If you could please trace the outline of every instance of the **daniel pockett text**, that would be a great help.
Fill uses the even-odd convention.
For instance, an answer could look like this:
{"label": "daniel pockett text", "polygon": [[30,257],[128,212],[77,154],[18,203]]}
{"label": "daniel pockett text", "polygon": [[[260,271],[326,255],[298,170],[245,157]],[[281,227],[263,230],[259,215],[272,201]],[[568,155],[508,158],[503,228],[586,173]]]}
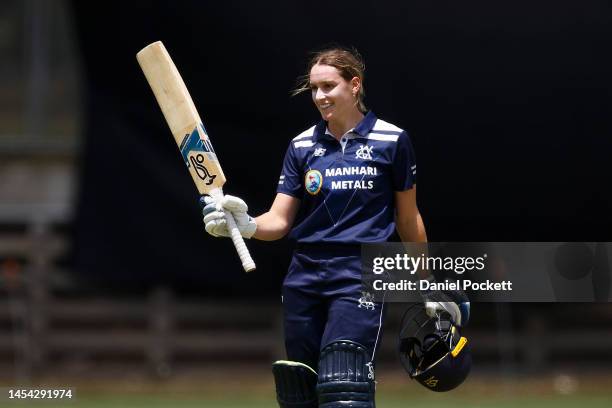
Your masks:
{"label": "daniel pockett text", "polygon": [[512,291],[512,282],[508,280],[497,282],[486,280],[483,282],[478,282],[466,279],[457,281],[432,282],[425,279],[421,279],[417,281],[412,281],[404,279],[397,282],[386,282],[381,279],[377,279],[373,281],[372,286],[374,290],[379,291],[430,291],[434,290],[447,291],[457,290],[470,291]]}

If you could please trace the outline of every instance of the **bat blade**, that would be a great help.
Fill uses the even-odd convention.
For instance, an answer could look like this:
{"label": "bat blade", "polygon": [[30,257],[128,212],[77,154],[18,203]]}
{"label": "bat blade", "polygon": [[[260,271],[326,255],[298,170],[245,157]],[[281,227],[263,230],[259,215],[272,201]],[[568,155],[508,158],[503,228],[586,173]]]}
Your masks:
{"label": "bat blade", "polygon": [[216,188],[222,188],[226,181],[225,177],[204,126],[186,86],[181,76],[162,42],[158,41],[149,45],[138,52],[137,59],[154,94],[187,166],[200,194],[208,194]]}
{"label": "bat blade", "polygon": [[[179,72],[166,49],[160,40],[147,46],[137,53],[137,59],[159,105],[178,146],[183,159],[186,164],[200,194],[207,194],[213,197],[218,204],[223,197],[222,188],[226,181],[225,177],[209,137],[186,86]],[[226,210],[226,217],[228,228],[245,270],[249,272],[256,268],[240,233],[230,212]]]}

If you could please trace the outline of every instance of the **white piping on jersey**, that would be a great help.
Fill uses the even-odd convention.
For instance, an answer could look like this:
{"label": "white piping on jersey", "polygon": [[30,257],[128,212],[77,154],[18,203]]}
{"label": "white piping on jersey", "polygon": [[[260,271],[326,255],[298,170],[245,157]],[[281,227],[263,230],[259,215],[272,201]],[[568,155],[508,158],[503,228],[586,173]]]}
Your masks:
{"label": "white piping on jersey", "polygon": [[357,138],[385,141],[389,141],[396,142],[398,139],[401,132],[394,132],[388,131],[377,133],[376,131],[372,131],[364,136],[357,133],[353,133],[345,136],[348,139],[359,139]]}
{"label": "white piping on jersey", "polygon": [[374,140],[379,140],[383,142],[397,142],[397,139],[399,139],[399,135],[383,135],[370,133],[367,138],[367,139]]}
{"label": "white piping on jersey", "polygon": [[[399,138],[399,134],[403,132],[402,129],[394,125],[379,119],[378,118],[369,134],[364,136],[354,133],[354,127],[348,131],[340,138],[339,142],[342,148],[343,154],[345,149],[347,140],[360,138],[379,141],[397,142]],[[301,139],[312,138],[314,135],[314,130],[316,126],[313,126],[292,139],[294,142],[294,148],[311,147],[315,144],[312,140],[299,140]],[[335,138],[331,133],[327,127],[325,133]],[[396,132],[398,134],[388,134]]]}
{"label": "white piping on jersey", "polygon": [[375,133],[377,132],[375,131],[382,131],[389,132],[389,131],[401,133],[404,131],[402,129],[390,123],[384,121],[380,119],[377,119],[371,131]]}
{"label": "white piping on jersey", "polygon": [[314,144],[314,142],[310,140],[305,140],[303,141],[295,142],[294,144],[294,148],[308,147],[312,147]]}
{"label": "white piping on jersey", "polygon": [[369,134],[364,138],[371,140],[384,141],[397,142],[399,138],[399,135],[378,134],[374,134],[374,132],[373,132]]}
{"label": "white piping on jersey", "polygon": [[365,136],[356,135],[352,137],[363,138],[371,140],[397,142],[399,138],[399,136],[403,131],[402,129],[394,125],[384,121],[378,118],[371,131]]}
{"label": "white piping on jersey", "polygon": [[309,137],[313,137],[314,133],[314,130],[316,126],[312,126],[312,127],[299,134],[299,135],[294,138],[293,137],[293,141]]}
{"label": "white piping on jersey", "polygon": [[344,135],[348,139],[354,139],[359,138],[371,140],[394,142],[397,142],[401,133],[403,133],[402,129],[394,125],[384,121],[378,118],[371,131],[367,134],[363,136],[355,133]]}

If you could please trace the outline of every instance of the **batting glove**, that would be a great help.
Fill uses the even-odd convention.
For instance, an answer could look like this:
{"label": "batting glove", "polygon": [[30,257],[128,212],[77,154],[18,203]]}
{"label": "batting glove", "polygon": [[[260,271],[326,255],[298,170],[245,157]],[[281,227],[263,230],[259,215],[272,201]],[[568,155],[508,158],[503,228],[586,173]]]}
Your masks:
{"label": "batting glove", "polygon": [[[453,324],[459,327],[465,327],[469,321],[470,313],[470,304],[469,299],[463,290],[425,290],[420,292],[424,300],[425,309],[428,316],[433,317],[443,313],[449,316]],[[431,282],[436,280],[431,275],[428,279]]]}
{"label": "batting glove", "polygon": [[255,220],[247,214],[248,206],[243,200],[237,197],[229,195],[225,195],[219,204],[211,196],[204,196],[199,200],[203,207],[202,213],[206,231],[213,236],[218,237],[229,237],[231,236],[227,227],[227,222],[225,216],[225,211],[230,211],[243,238],[251,238],[255,232],[257,227]]}

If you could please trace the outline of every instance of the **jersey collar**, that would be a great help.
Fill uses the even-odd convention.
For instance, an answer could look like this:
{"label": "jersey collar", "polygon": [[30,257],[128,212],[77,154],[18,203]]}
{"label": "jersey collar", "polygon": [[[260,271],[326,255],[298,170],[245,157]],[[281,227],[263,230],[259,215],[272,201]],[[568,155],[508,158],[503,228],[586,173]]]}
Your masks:
{"label": "jersey collar", "polygon": [[[364,117],[351,131],[363,137],[367,136],[373,128],[376,122],[377,118],[372,111],[368,111]],[[327,133],[327,121],[322,120],[315,126],[314,133],[314,139],[317,141],[324,137],[333,138],[331,134]]]}

